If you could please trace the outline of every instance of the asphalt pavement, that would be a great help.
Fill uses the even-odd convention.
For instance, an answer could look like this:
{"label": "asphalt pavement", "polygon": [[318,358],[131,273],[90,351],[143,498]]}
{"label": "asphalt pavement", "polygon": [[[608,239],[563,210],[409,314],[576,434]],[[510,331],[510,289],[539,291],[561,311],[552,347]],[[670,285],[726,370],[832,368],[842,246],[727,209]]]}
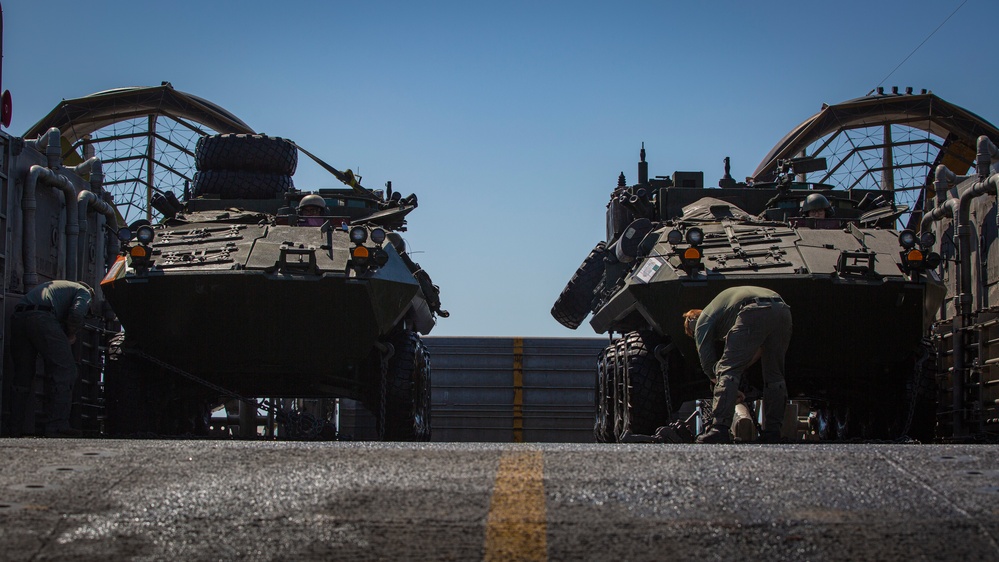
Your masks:
{"label": "asphalt pavement", "polygon": [[9,560],[640,560],[999,560],[999,447],[991,445],[620,445],[433,443],[426,444],[46,439],[0,439],[0,559]]}

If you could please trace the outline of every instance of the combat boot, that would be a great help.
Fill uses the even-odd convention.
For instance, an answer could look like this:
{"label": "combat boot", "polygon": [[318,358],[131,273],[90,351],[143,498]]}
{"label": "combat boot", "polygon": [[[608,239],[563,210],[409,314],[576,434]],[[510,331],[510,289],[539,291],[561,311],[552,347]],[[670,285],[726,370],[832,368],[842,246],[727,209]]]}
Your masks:
{"label": "combat boot", "polygon": [[696,443],[701,444],[726,444],[733,443],[729,432],[729,428],[721,425],[712,425],[709,429],[697,437]]}

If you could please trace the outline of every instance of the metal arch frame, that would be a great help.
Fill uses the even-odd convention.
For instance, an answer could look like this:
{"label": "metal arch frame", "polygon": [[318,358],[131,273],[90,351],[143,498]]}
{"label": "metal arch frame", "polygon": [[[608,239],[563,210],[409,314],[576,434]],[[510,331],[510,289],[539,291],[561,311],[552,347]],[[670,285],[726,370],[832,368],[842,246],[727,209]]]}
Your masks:
{"label": "metal arch frame", "polygon": [[65,138],[73,145],[84,136],[108,125],[129,119],[153,114],[162,115],[179,120],[186,119],[203,125],[220,133],[254,133],[252,128],[229,111],[200,97],[176,90],[169,82],[163,82],[160,86],[121,88],[103,91],[82,97],[63,101],[25,133],[24,138],[34,138],[53,127],[59,128]]}
{"label": "metal arch frame", "polygon": [[[168,82],[163,82],[160,86],[119,88],[95,93],[87,96],[63,101],[24,134],[25,138],[37,138],[51,128],[58,128],[62,134],[65,158],[71,163],[81,154],[85,157],[97,146],[106,146],[125,141],[145,139],[145,149],[141,154],[136,150],[125,156],[102,159],[106,172],[113,165],[142,160],[143,164],[133,176],[104,182],[108,187],[133,184],[137,187],[130,192],[128,206],[135,206],[145,213],[147,219],[152,220],[153,211],[150,205],[155,187],[157,170],[162,170],[182,180],[191,181],[189,174],[157,158],[157,147],[165,145],[194,160],[193,147],[180,145],[157,131],[157,121],[161,117],[174,121],[196,135],[204,136],[213,133],[232,133],[255,134],[252,128],[229,111],[205,99],[177,90]],[[144,131],[125,134],[115,134],[92,138],[93,133],[110,125],[146,118],[147,122]],[[145,193],[145,208],[133,204],[135,193],[144,187]]]}
{"label": "metal arch frame", "polygon": [[[854,188],[863,180],[881,174],[880,180],[874,180],[880,189],[887,191],[920,191],[910,220],[917,220],[922,211],[927,189],[932,189],[932,175],[938,165],[943,164],[961,176],[974,165],[977,137],[984,135],[996,142],[999,138],[999,129],[976,114],[942,99],[930,92],[900,93],[895,88],[889,94],[880,89],[875,93],[834,105],[824,105],[820,111],[793,129],[773,147],[754,172],[753,177],[756,182],[774,181],[779,161],[804,155],[809,146],[822,141],[810,154],[820,156],[843,133],[854,130],[882,127],[884,131],[882,142],[856,144],[848,137],[851,147],[834,162],[818,182],[827,183],[846,162],[860,160],[863,171],[851,184],[837,187],[848,190]],[[930,145],[938,149],[935,161],[911,161],[896,164],[894,154],[896,147]],[[924,167],[928,170],[923,184],[896,188],[895,170]],[[943,140],[939,142],[929,137],[918,141],[892,141],[892,126],[902,126],[922,131]],[[881,150],[881,156],[873,166],[864,155]]]}
{"label": "metal arch frame", "polygon": [[975,114],[960,107],[945,101],[931,93],[918,94],[877,94],[855,99],[835,105],[827,106],[792,130],[766,156],[753,174],[756,181],[771,181],[776,175],[777,161],[797,156],[812,143],[829,134],[845,130],[885,125],[902,124],[926,131],[944,139],[953,133],[958,140],[966,142],[973,150],[977,136],[984,135],[999,140],[999,129]]}

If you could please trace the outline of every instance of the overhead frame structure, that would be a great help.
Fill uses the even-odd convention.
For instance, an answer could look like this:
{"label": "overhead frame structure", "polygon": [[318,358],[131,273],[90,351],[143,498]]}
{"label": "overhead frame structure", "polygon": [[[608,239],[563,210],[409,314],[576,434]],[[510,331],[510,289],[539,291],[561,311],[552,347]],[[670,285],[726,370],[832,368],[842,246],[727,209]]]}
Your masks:
{"label": "overhead frame structure", "polygon": [[824,105],[820,111],[793,129],[768,153],[753,174],[754,181],[774,181],[780,160],[804,156],[826,157],[828,170],[808,174],[802,181],[835,185],[838,189],[873,188],[891,192],[896,203],[908,205],[912,211],[907,218],[909,225],[917,224],[927,197],[932,197],[932,181],[935,168],[942,163],[958,175],[965,175],[974,164],[977,138],[986,134],[995,144],[999,139],[999,129],[974,113],[948,102],[925,90],[915,94],[910,87],[901,94],[896,87],[889,92],[880,87],[865,96],[834,105]]}
{"label": "overhead frame structure", "polygon": [[62,132],[64,156],[67,162],[95,155],[100,157],[104,167],[105,185],[114,197],[118,208],[128,223],[142,217],[152,221],[155,212],[150,205],[154,192],[170,190],[182,191],[194,178],[194,148],[198,138],[205,135],[219,133],[255,133],[252,128],[227,110],[205,99],[177,90],[167,81],[158,86],[119,88],[63,101],[24,134],[24,138],[36,138],[54,126]]}

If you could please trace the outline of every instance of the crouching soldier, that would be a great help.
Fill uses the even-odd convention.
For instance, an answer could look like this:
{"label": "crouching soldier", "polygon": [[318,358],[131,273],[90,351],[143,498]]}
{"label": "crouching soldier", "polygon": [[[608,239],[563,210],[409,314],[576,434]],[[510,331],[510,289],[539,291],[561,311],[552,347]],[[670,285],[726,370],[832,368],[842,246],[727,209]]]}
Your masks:
{"label": "crouching soldier", "polygon": [[37,356],[42,355],[46,378],[44,409],[45,417],[45,435],[49,437],[66,437],[79,436],[80,432],[69,425],[73,386],[77,377],[77,365],[70,346],[75,342],[78,329],[82,326],[94,296],[93,289],[84,283],[58,280],[44,282],[31,289],[16,307],[11,322],[11,350],[14,367],[13,398],[11,405],[11,436],[18,436],[26,432],[23,426],[28,408],[33,406],[32,384]]}
{"label": "crouching soldier", "polygon": [[698,443],[731,443],[730,430],[738,397],[741,378],[745,370],[758,360],[762,360],[764,385],[763,402],[765,421],[759,442],[778,442],[787,399],[784,371],[785,356],[791,338],[792,322],[790,308],[776,292],[755,286],[738,286],[721,291],[704,309],[693,309],[683,314],[685,332],[695,340],[702,368],[714,385],[712,408],[712,420],[706,431],[696,438]]}

